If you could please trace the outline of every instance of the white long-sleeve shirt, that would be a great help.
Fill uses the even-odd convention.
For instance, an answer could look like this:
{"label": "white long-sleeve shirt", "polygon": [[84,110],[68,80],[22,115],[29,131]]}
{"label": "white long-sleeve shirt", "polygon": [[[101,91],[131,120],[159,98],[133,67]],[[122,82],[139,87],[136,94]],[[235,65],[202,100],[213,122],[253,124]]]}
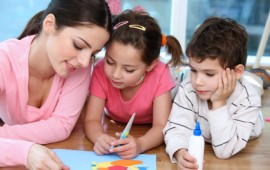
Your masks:
{"label": "white long-sleeve shirt", "polygon": [[262,132],[264,125],[263,118],[261,112],[261,95],[263,90],[259,86],[255,86],[247,79],[243,76],[237,83],[234,92],[228,99],[225,106],[222,107],[213,111],[208,109],[208,105],[206,100],[201,100],[197,95],[191,85],[190,77],[188,77],[180,84],[177,95],[174,100],[171,112],[166,126],[163,131],[166,145],[166,151],[169,155],[172,162],[175,164],[176,160],[173,156],[176,151],[182,148],[188,149],[189,139],[193,132],[196,122],[199,121],[201,126],[203,136],[206,142],[211,143],[217,157],[222,158],[228,158],[244,149],[249,139],[257,138]]}

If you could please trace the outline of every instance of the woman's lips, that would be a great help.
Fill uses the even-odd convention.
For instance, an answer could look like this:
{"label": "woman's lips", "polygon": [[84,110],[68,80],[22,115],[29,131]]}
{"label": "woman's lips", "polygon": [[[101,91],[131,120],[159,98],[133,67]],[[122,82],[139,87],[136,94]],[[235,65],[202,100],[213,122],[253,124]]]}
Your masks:
{"label": "woman's lips", "polygon": [[75,68],[77,67],[75,67],[68,62],[66,60],[65,64],[66,62],[66,69],[67,67],[68,71],[72,72],[77,69]]}

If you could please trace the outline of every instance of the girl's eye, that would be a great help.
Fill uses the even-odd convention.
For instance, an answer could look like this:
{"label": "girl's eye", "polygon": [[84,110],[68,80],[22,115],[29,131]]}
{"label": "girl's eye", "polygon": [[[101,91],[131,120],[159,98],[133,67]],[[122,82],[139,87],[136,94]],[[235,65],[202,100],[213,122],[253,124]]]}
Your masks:
{"label": "girl's eye", "polygon": [[108,57],[106,60],[106,62],[107,64],[112,65],[114,63],[110,61],[109,61]]}
{"label": "girl's eye", "polygon": [[132,73],[135,71],[133,70],[124,69],[127,71],[125,72]]}

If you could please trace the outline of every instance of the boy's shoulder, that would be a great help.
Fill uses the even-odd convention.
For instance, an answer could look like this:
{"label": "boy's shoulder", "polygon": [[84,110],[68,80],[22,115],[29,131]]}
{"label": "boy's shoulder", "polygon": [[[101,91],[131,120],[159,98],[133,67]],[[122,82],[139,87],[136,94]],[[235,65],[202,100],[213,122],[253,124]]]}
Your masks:
{"label": "boy's shoulder", "polygon": [[[173,98],[175,97],[178,92],[178,95],[185,95],[185,93],[189,93],[189,95],[191,91],[192,93],[194,90],[192,86],[191,79],[190,81],[190,77],[188,74],[181,82],[179,81],[176,82],[176,86],[171,90],[171,94]],[[182,92],[179,92],[180,91]]]}
{"label": "boy's shoulder", "polygon": [[263,92],[263,89],[259,82],[256,78],[251,75],[245,73],[237,82],[233,94],[229,97],[228,102],[229,103],[233,103],[236,105],[240,105],[247,106],[252,105],[257,106],[261,105],[261,96]]}
{"label": "boy's shoulder", "polygon": [[247,90],[254,95],[259,95],[260,97],[263,93],[264,92],[263,87],[263,82],[261,78],[254,74],[247,71],[246,70],[242,76],[239,81],[241,82],[242,86],[244,86],[246,90]]}

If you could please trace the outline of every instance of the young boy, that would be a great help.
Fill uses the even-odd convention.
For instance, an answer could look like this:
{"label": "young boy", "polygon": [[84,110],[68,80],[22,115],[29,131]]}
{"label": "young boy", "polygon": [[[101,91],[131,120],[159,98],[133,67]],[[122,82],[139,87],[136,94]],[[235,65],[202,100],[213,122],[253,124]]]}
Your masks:
{"label": "young boy", "polygon": [[166,151],[169,155],[172,162],[178,162],[178,169],[182,169],[187,168],[194,169],[198,168],[196,161],[187,151],[190,136],[192,135],[196,120],[200,122],[203,136],[206,142],[211,143],[217,157],[225,159],[234,155],[244,149],[248,141],[259,136],[262,132],[264,126],[261,111],[261,100],[262,88],[249,80],[254,80],[250,75],[248,79],[243,76],[245,69],[247,54],[247,34],[244,28],[231,19],[213,18],[209,18],[197,29],[188,45],[186,52],[189,59],[190,75],[180,84],[177,95],[174,100],[169,119],[163,132],[165,137]]}

